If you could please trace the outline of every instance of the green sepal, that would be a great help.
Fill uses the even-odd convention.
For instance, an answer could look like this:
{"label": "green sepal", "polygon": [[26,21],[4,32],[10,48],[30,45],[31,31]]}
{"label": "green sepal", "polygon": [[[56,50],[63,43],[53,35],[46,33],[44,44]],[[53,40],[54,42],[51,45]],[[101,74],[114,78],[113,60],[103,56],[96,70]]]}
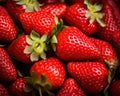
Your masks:
{"label": "green sepal", "polygon": [[43,51],[40,55],[40,56],[42,59],[46,59],[46,53],[44,52]]}
{"label": "green sepal", "polygon": [[32,91],[34,89],[30,86],[26,86],[24,89],[24,93],[25,91],[27,93]]}
{"label": "green sepal", "polygon": [[32,45],[33,41],[30,37],[26,36],[26,42],[30,45]]}
{"label": "green sepal", "polygon": [[109,68],[110,70],[110,66],[108,61],[106,60],[104,60],[104,63],[108,70]]}
{"label": "green sepal", "polygon": [[32,40],[36,40],[40,38],[40,35],[38,33],[33,30],[32,29],[30,36],[30,37]]}
{"label": "green sepal", "polygon": [[39,54],[35,53],[36,52],[32,52],[30,56],[30,59],[32,62],[40,60],[39,59]]}
{"label": "green sepal", "polygon": [[33,50],[31,46],[26,46],[24,50],[25,55],[26,54],[29,54],[33,52]]}
{"label": "green sepal", "polygon": [[26,12],[40,11],[39,10],[41,5],[42,7],[43,5],[44,4],[40,4],[37,0],[13,0],[17,3],[15,4],[21,5],[25,5],[26,6],[25,11]]}
{"label": "green sepal", "polygon": [[104,13],[100,12],[102,10],[103,6],[100,4],[98,5],[97,3],[93,4],[87,0],[84,0],[84,4],[85,4],[88,10],[88,11],[85,15],[86,18],[89,18],[89,22],[90,24],[94,22],[95,20],[101,27],[105,27],[105,24],[102,19],[103,19],[104,15]]}
{"label": "green sepal", "polygon": [[32,62],[37,61],[40,59],[41,56],[41,59],[46,59],[46,55],[45,51],[49,50],[47,48],[47,44],[46,43],[48,36],[47,38],[47,34],[45,34],[40,37],[40,35],[36,32],[33,30],[32,31],[29,36],[28,34],[26,37],[26,41],[28,45],[25,47],[24,52],[26,54],[30,54],[30,59]]}
{"label": "green sepal", "polygon": [[41,74],[40,79],[41,77],[41,83],[45,83],[46,82],[46,78],[45,75]]}

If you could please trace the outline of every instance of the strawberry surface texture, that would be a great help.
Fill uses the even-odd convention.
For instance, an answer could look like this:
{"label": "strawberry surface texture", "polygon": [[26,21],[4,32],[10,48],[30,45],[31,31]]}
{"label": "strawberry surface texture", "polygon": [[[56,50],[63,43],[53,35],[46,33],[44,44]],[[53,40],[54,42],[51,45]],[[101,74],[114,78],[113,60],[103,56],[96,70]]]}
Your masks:
{"label": "strawberry surface texture", "polygon": [[120,0],[0,0],[0,96],[120,96]]}

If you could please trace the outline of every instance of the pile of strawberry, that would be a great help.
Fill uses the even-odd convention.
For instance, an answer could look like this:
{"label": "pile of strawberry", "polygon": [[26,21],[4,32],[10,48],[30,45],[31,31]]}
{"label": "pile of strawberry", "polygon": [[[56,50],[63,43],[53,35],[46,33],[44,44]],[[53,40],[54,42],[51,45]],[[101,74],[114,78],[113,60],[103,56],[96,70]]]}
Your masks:
{"label": "pile of strawberry", "polygon": [[119,63],[120,53],[120,8],[120,4],[119,0],[60,0],[59,1],[55,0],[0,0],[0,96],[120,96],[120,67]]}

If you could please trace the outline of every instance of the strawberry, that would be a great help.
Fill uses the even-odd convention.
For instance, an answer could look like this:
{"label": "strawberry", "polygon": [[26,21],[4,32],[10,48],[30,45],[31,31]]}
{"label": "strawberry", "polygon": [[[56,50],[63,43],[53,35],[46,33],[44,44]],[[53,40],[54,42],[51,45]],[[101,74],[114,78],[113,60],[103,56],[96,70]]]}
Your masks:
{"label": "strawberry", "polygon": [[120,47],[120,31],[117,31],[113,33],[113,38],[112,36],[113,44],[114,44],[116,48],[118,53],[120,53],[120,49],[119,51]]}
{"label": "strawberry", "polygon": [[50,13],[53,15],[59,17],[57,18],[62,18],[64,13],[65,13],[65,12],[67,8],[66,4],[64,3],[53,3],[55,4],[51,3],[53,4],[47,4],[41,7],[40,11],[42,11]]}
{"label": "strawberry", "polygon": [[105,41],[98,39],[94,38],[90,38],[91,41],[97,46],[101,53],[100,58],[99,56],[99,61],[103,61],[101,62],[107,61],[107,62],[109,65],[111,69],[116,69],[118,66],[118,57],[116,51],[113,46],[109,43]]}
{"label": "strawberry", "polygon": [[117,80],[113,81],[113,82],[110,87],[109,90],[110,96],[119,96],[120,94],[120,80]]}
{"label": "strawberry", "polygon": [[[83,32],[87,35],[90,35],[96,33],[98,31],[98,27],[99,23],[103,28],[105,25],[102,21],[103,20],[101,20],[104,14],[102,13],[100,13],[100,12],[102,8],[102,6],[101,5],[93,4],[90,3],[85,0],[86,2],[85,1],[83,5],[82,3],[77,4],[79,3],[74,4],[69,7],[68,8],[65,13],[63,17],[66,22],[70,25],[76,26],[77,27]],[[84,5],[85,3],[86,5],[86,6]]]}
{"label": "strawberry", "polygon": [[7,0],[6,5],[7,9],[13,18],[14,19],[17,21],[19,21],[19,15],[22,13],[27,12],[38,11],[39,9],[40,4],[39,4],[37,0],[16,0],[18,1],[14,0]]}
{"label": "strawberry", "polygon": [[41,37],[34,31],[32,31],[29,37],[29,35],[23,35],[13,41],[8,47],[8,51],[10,55],[18,61],[26,64],[30,64],[35,61],[38,61],[40,58],[38,57],[41,57],[43,59],[47,58],[46,57],[46,55],[44,51],[48,49],[46,49],[46,44],[44,42],[46,41],[47,37],[48,36],[44,35]]}
{"label": "strawberry", "polygon": [[112,36],[115,31],[119,31],[120,30],[119,26],[120,28],[120,13],[117,7],[118,6],[115,6],[114,2],[111,0],[103,0],[103,11],[105,15],[104,14],[103,20],[106,26],[101,28],[100,29],[98,33],[97,33],[99,38],[100,38],[106,41],[111,42],[112,42]]}
{"label": "strawberry", "polygon": [[15,66],[14,66],[12,61],[5,49],[4,49],[0,47],[0,80],[1,82],[5,82],[14,81],[16,79],[17,75],[17,74]]}
{"label": "strawberry", "polygon": [[99,62],[69,62],[67,66],[67,69],[69,73],[74,79],[78,81],[78,82],[81,86],[87,93],[92,95],[100,93],[106,86],[108,82],[107,80],[108,78],[107,79],[108,74],[108,70],[104,64]]}
{"label": "strawberry", "polygon": [[33,80],[29,83],[31,83],[35,89],[39,90],[39,92],[41,91],[45,92],[43,91],[47,91],[49,94],[49,90],[54,90],[58,88],[62,85],[65,78],[65,70],[61,61],[54,57],[50,57],[50,58],[43,60],[41,60],[33,64],[30,70],[31,78],[29,77],[25,79],[28,81]]}
{"label": "strawberry", "polygon": [[54,18],[54,16],[52,14],[44,12],[45,11],[41,11],[37,12],[33,12],[25,13],[20,14],[20,20],[23,27],[24,28],[26,33],[29,34],[31,34],[29,33],[33,30],[40,34],[41,35],[46,34],[50,35],[52,30],[55,26],[56,24]]}
{"label": "strawberry", "polygon": [[19,78],[18,78],[8,86],[8,90],[11,95],[14,96],[31,96],[30,93],[29,91],[28,93],[23,90],[27,87],[27,83],[25,79],[26,78],[21,77]]}
{"label": "strawberry", "polygon": [[17,32],[15,26],[15,25],[8,13],[4,7],[0,6],[0,13],[1,11],[0,18],[0,35],[1,33],[0,38],[0,43],[4,43],[13,41],[16,37],[17,36]]}
{"label": "strawberry", "polygon": [[75,80],[72,78],[68,78],[64,83],[62,87],[59,91],[56,96],[87,96],[80,86],[77,84],[76,80]]}
{"label": "strawberry", "polygon": [[0,96],[11,96],[9,95],[7,90],[3,84],[0,84]]}
{"label": "strawberry", "polygon": [[95,46],[93,42],[91,42],[87,36],[78,29],[79,28],[74,27],[70,26],[72,27],[68,27],[59,33],[58,33],[57,37],[57,41],[55,45],[56,49],[55,52],[58,57],[65,61],[69,61],[84,60],[91,60],[99,58],[100,53],[96,46]]}

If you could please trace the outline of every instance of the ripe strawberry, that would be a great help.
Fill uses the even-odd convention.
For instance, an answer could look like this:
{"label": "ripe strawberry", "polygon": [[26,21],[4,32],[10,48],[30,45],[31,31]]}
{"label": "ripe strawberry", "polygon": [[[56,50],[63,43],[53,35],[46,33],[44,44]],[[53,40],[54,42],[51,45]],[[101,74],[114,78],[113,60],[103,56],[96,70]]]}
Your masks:
{"label": "ripe strawberry", "polygon": [[1,82],[5,82],[14,81],[16,79],[17,75],[16,69],[15,66],[14,66],[12,61],[8,54],[5,50],[6,49],[0,48],[0,80]]}
{"label": "ripe strawberry", "polygon": [[113,81],[113,82],[110,87],[109,90],[110,96],[120,96],[120,80],[117,80]]}
{"label": "ripe strawberry", "polygon": [[34,88],[40,91],[40,90],[44,92],[45,91],[49,92],[49,90],[57,89],[58,88],[62,85],[65,78],[65,70],[63,66],[62,62],[60,62],[57,58],[53,57],[50,57],[50,58],[43,60],[41,60],[37,62],[34,64],[33,65],[30,70],[30,73],[32,77],[32,82],[31,82]]}
{"label": "ripe strawberry", "polygon": [[116,69],[118,66],[118,57],[116,51],[113,46],[109,43],[105,41],[98,39],[94,38],[90,38],[91,41],[97,46],[101,53],[100,58],[99,56],[99,61],[105,62],[104,61],[106,60],[109,65],[111,69]]}
{"label": "ripe strawberry", "polygon": [[81,3],[77,4],[79,3],[74,4],[67,9],[64,15],[64,20],[69,24],[77,27],[83,32],[88,35],[94,34],[94,33],[98,31],[98,27],[99,23],[103,28],[105,26],[101,19],[102,19],[103,15],[103,13],[100,13],[100,12],[102,8],[102,6],[94,4],[88,3],[90,2],[85,2],[86,6],[83,4]]}
{"label": "ripe strawberry", "polygon": [[40,11],[42,11],[50,13],[53,15],[59,17],[57,18],[62,18],[64,13],[65,13],[67,7],[65,3],[53,3],[55,4],[51,3],[53,4],[46,4],[46,5],[41,7]]}
{"label": "ripe strawberry", "polygon": [[62,31],[59,34],[58,32],[57,38],[56,49],[55,54],[56,52],[57,56],[63,60],[67,61],[80,60],[91,60],[99,58],[100,53],[96,46],[95,47],[94,43],[89,40],[89,38],[78,29],[75,27],[68,27]]}
{"label": "ripe strawberry", "polygon": [[55,17],[51,14],[43,11],[38,11],[40,12],[32,12],[20,14],[20,20],[24,29],[26,30],[24,31],[28,34],[30,34],[31,31],[34,30],[41,35],[46,34],[50,35],[52,30],[56,25],[54,18]]}
{"label": "ripe strawberry", "polygon": [[117,11],[119,11],[116,5],[116,7],[112,7],[115,5],[114,2],[110,2],[113,0],[103,0],[103,11],[105,15],[104,16],[103,20],[106,26],[101,28],[100,29],[98,33],[97,33],[99,38],[100,38],[109,42],[112,42],[112,36],[114,32],[120,30],[120,27],[119,29],[120,25],[120,19],[117,18],[120,18],[120,12]]}
{"label": "ripe strawberry", "polygon": [[113,44],[114,44],[116,48],[118,53],[120,53],[120,49],[119,51],[120,47],[120,31],[117,31],[113,33],[113,38],[112,36]]}
{"label": "ripe strawberry", "polygon": [[4,85],[0,84],[0,96],[10,96],[8,93],[8,92]]}
{"label": "ripe strawberry", "polygon": [[69,64],[68,62],[67,69],[69,73],[74,79],[78,81],[78,82],[84,90],[88,93],[92,95],[97,94],[103,90],[104,90],[104,89],[106,86],[108,82],[107,80],[108,78],[107,79],[108,75],[108,70],[104,64],[99,62],[70,62]]}
{"label": "ripe strawberry", "polygon": [[0,43],[4,43],[13,41],[16,37],[17,35],[17,33],[14,23],[8,13],[4,7],[0,6]]}
{"label": "ripe strawberry", "polygon": [[12,83],[8,86],[8,90],[10,94],[10,95],[15,96],[31,96],[30,92],[28,92],[28,93],[23,90],[27,87],[27,83],[25,79],[26,78],[21,77],[19,78],[18,78]]}
{"label": "ripe strawberry", "polygon": [[46,58],[46,54],[43,52],[46,50],[46,46],[45,43],[44,43],[47,38],[46,34],[45,36],[44,34],[41,38],[36,32],[32,31],[30,35],[29,37],[29,35],[25,35],[21,36],[13,41],[8,47],[8,51],[10,55],[18,61],[26,64],[30,64],[35,61],[38,61],[40,58],[39,58],[40,56],[43,60],[44,59]]}
{"label": "ripe strawberry", "polygon": [[62,87],[59,91],[56,96],[87,96],[81,88],[73,78],[68,78],[64,83]]}
{"label": "ripe strawberry", "polygon": [[7,9],[13,18],[14,19],[17,21],[19,20],[19,16],[21,13],[34,11],[38,11],[39,9],[40,4],[39,4],[37,0],[16,0],[18,1],[14,0],[7,0],[6,4],[7,8]]}

